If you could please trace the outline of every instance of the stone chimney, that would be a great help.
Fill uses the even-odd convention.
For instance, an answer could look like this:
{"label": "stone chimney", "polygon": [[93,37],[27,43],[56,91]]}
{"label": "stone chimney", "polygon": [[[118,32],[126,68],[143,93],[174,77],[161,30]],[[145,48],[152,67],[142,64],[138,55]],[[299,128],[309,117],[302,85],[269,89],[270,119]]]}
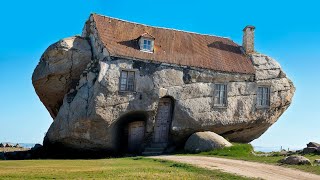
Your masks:
{"label": "stone chimney", "polygon": [[244,49],[247,54],[253,53],[255,52],[254,47],[254,33],[255,27],[250,25],[246,26],[243,30],[243,45],[242,45]]}

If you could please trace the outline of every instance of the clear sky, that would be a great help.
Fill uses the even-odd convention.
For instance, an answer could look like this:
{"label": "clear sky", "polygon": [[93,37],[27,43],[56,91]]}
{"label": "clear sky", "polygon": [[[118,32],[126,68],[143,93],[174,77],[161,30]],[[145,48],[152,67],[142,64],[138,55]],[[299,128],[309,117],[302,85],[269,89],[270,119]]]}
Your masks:
{"label": "clear sky", "polygon": [[249,24],[256,26],[256,51],[269,55],[278,60],[287,74],[293,81],[297,89],[293,103],[280,119],[261,137],[253,142],[254,145],[265,146],[302,147],[310,141],[320,142],[320,95],[319,91],[320,85],[320,24],[319,1],[288,1],[270,0],[265,3],[257,1],[230,1],[218,1],[206,0],[189,1],[185,0],[181,1],[165,0],[158,1],[100,0],[57,0],[53,1],[17,0],[1,1],[0,9],[1,25],[0,32],[1,36],[0,53],[0,103],[0,142],[6,141],[32,143],[42,142],[43,136],[52,122],[51,118],[34,91],[31,80],[32,73],[38,62],[41,55],[49,45],[63,38],[81,34],[84,23],[92,12],[150,25],[172,28],[208,34],[230,37],[237,43],[241,44],[242,34],[242,29]]}

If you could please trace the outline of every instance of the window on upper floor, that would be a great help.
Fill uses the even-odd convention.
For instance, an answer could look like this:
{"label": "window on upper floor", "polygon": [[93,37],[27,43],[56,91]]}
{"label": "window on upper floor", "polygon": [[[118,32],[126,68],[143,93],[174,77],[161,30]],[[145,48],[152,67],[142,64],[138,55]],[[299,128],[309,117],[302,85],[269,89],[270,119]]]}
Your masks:
{"label": "window on upper floor", "polygon": [[151,52],[152,54],[153,50],[153,46],[154,42],[152,39],[142,38],[140,42],[140,50],[146,52]]}
{"label": "window on upper floor", "polygon": [[129,70],[121,70],[120,81],[120,91],[131,91],[131,92],[135,91],[135,71]]}
{"label": "window on upper floor", "polygon": [[268,108],[270,105],[270,87],[266,86],[260,86],[259,88],[258,86],[257,95],[257,107],[264,108]]}
{"label": "window on upper floor", "polygon": [[141,51],[146,52],[153,53],[154,51],[154,42],[155,38],[151,35],[148,33],[144,33],[140,36],[139,40],[139,44],[140,48]]}
{"label": "window on upper floor", "polygon": [[227,84],[215,84],[214,93],[214,106],[217,107],[226,107],[227,105]]}
{"label": "window on upper floor", "polygon": [[152,49],[152,41],[147,39],[144,39],[143,42],[143,49],[141,50],[150,51],[151,53]]}

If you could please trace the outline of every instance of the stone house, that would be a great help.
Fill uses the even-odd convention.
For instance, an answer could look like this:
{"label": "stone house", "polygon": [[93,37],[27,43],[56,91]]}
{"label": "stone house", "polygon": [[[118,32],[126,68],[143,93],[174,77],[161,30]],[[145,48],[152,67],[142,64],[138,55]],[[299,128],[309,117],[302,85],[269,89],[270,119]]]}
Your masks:
{"label": "stone house", "polygon": [[83,150],[118,152],[140,152],[155,149],[162,152],[166,149],[182,146],[190,135],[199,131],[212,131],[234,142],[249,142],[259,137],[273,124],[290,105],[295,89],[292,83],[275,60],[265,55],[256,52],[254,48],[254,36],[255,26],[246,26],[243,30],[243,44],[240,46],[228,38],[144,25],[95,14],[92,14],[85,24],[82,35],[63,39],[49,47],[43,55],[32,77],[34,87],[40,99],[46,107],[54,120],[45,137],[44,144]]}

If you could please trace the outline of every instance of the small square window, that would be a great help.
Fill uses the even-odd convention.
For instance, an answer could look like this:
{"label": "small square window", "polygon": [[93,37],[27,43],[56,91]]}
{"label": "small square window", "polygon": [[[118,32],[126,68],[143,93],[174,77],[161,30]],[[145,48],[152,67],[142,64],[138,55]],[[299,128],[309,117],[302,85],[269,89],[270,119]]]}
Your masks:
{"label": "small square window", "polygon": [[142,51],[151,52],[153,52],[153,40],[151,39],[147,39],[143,38],[141,41],[140,48]]}
{"label": "small square window", "polygon": [[135,89],[135,71],[122,70],[121,72],[120,81],[120,91],[134,91]]}
{"label": "small square window", "polygon": [[214,95],[214,106],[219,107],[226,107],[227,105],[227,85],[225,84],[215,84]]}
{"label": "small square window", "polygon": [[260,86],[262,87],[258,87],[257,94],[257,107],[266,108],[268,108],[270,105],[270,87],[264,86]]}

